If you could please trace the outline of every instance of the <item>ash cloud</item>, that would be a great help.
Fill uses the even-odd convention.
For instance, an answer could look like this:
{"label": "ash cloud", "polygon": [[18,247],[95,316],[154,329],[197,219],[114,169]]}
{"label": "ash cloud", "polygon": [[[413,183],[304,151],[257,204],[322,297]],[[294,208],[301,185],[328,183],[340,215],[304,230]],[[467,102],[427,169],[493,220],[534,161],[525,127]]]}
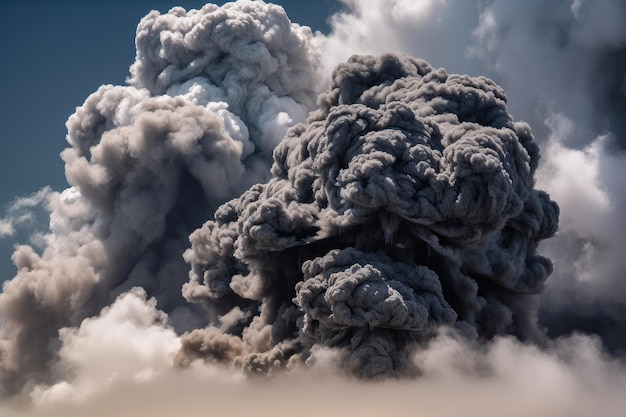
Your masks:
{"label": "ash cloud", "polygon": [[[263,361],[256,351],[265,346],[269,356],[281,349],[280,366],[288,366],[288,355],[306,356],[314,344],[347,349],[346,366],[356,374],[369,377],[410,374],[409,349],[428,340],[438,327],[452,325],[467,334],[483,338],[508,333],[537,341],[540,337],[531,296],[540,292],[553,264],[536,252],[538,242],[556,233],[559,207],[543,192],[533,188],[539,153],[527,124],[514,122],[506,110],[504,92],[489,79],[450,74],[409,56],[385,55],[379,57],[355,56],[335,69],[330,89],[319,96],[319,109],[310,114],[307,125],[294,126],[275,150],[271,181],[253,186],[240,197],[218,208],[214,219],[192,234],[192,248],[184,255],[192,267],[191,279],[182,291],[189,301],[202,302],[211,310],[224,314],[233,308],[247,312],[229,334],[240,335],[250,354],[242,358],[243,363]],[[183,336],[183,346],[191,346],[195,337]]]}
{"label": "ash cloud", "polygon": [[[70,148],[63,153],[70,189],[40,194],[50,214],[50,233],[37,236],[37,245],[19,247],[12,258],[20,270],[0,294],[0,380],[5,398],[0,404],[2,415],[156,414],[174,415],[184,408],[189,415],[223,414],[311,415],[353,414],[358,403],[360,415],[457,414],[510,415],[622,415],[626,385],[623,359],[607,355],[624,347],[622,220],[623,194],[619,120],[624,32],[619,1],[592,8],[590,2],[476,2],[345,0],[347,8],[330,19],[334,30],[327,38],[290,22],[280,7],[245,1],[189,11],[152,12],[137,27],[137,57],[126,86],[102,86],[67,121]],[[537,142],[526,123],[515,122],[511,114],[531,122]],[[452,72],[489,75],[495,82]],[[599,334],[601,338],[570,333],[573,329]],[[451,391],[461,400],[462,409],[449,400]],[[260,383],[250,373],[272,374]],[[5,224],[20,225],[21,219],[8,216]],[[0,221],[0,234],[12,232]],[[354,381],[353,374],[376,382]],[[428,58],[432,65],[404,54]]]}

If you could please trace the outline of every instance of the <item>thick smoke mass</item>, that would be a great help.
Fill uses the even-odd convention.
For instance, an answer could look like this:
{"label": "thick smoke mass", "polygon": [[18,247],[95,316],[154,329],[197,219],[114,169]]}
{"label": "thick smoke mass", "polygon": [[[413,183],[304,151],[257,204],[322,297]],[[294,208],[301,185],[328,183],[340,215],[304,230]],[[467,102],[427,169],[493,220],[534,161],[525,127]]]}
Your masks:
{"label": "thick smoke mass", "polygon": [[[504,332],[535,340],[542,334],[536,326],[532,295],[539,293],[552,269],[551,262],[535,252],[539,241],[556,233],[559,207],[543,192],[533,189],[539,155],[528,125],[514,122],[506,110],[504,92],[490,80],[446,73],[409,56],[386,55],[379,57],[355,56],[334,71],[331,88],[319,97],[320,108],[309,115],[308,124],[292,128],[274,152],[273,179],[255,186],[219,208],[214,219],[192,234],[192,248],[184,256],[192,266],[191,279],[182,292],[189,301],[202,302],[218,314],[244,313],[226,332],[241,336],[249,355],[240,360],[247,366],[270,362],[256,351],[264,348],[271,357],[280,349],[279,365],[284,365],[292,354],[306,355],[314,344],[347,349],[346,366],[355,373],[362,376],[401,375],[409,372],[408,352],[416,343],[425,342],[442,326],[452,325],[474,337],[489,338]],[[198,349],[191,349],[201,330],[181,339],[195,356],[202,356]]]}
{"label": "thick smoke mass", "polygon": [[125,86],[102,85],[67,121],[69,148],[62,153],[69,188],[59,193],[47,188],[15,203],[0,223],[0,236],[9,236],[32,218],[31,207],[46,206],[51,227],[14,251],[17,276],[4,284],[0,302],[0,412],[9,416],[136,415],[227,415],[531,415],[623,415],[626,368],[620,355],[625,345],[623,223],[623,130],[624,10],[622,3],[560,2],[448,2],[436,0],[344,0],[344,8],[329,19],[332,31],[326,36],[289,21],[281,6],[245,0],[188,11],[176,6],[167,13],[151,12],[137,26],[137,54]]}
{"label": "thick smoke mass", "polygon": [[331,67],[356,53],[376,55],[391,51],[420,57],[454,72],[488,76],[504,88],[509,99],[508,111],[517,118],[530,123],[544,157],[537,175],[538,188],[546,190],[559,204],[562,214],[558,235],[542,244],[542,251],[555,262],[555,269],[541,296],[539,319],[553,337],[579,330],[598,334],[613,352],[623,352],[626,342],[626,313],[624,278],[626,270],[623,253],[626,231],[622,213],[626,202],[622,179],[625,173],[624,148],[626,137],[624,128],[626,60],[626,4],[622,1],[598,1],[582,0],[558,1],[529,0],[522,2],[495,0],[470,2],[390,0],[344,0],[345,9],[331,16],[332,31],[324,40],[329,59],[324,62]]}

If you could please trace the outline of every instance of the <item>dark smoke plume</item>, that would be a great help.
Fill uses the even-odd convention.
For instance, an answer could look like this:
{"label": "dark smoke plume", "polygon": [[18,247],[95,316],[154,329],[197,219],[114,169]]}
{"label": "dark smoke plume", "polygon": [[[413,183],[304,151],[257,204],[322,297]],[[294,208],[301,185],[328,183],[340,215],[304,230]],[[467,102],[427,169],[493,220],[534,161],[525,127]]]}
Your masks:
{"label": "dark smoke plume", "polygon": [[422,58],[454,72],[488,76],[505,89],[508,99],[508,112],[529,123],[542,150],[543,157],[536,175],[538,187],[547,191],[559,204],[561,211],[558,236],[541,244],[541,252],[555,261],[554,270],[541,295],[539,318],[551,339],[579,331],[600,335],[604,346],[616,354],[626,350],[626,259],[623,254],[626,243],[626,225],[623,214],[626,203],[626,194],[623,179],[626,175],[626,117],[626,2],[582,0],[560,1],[530,0],[516,2],[505,0],[474,1],[346,0],[344,9],[331,17],[332,31],[325,40],[333,65],[356,53],[376,55],[387,52],[403,53]]}
{"label": "dark smoke plume", "polygon": [[[19,270],[0,295],[0,387],[2,417],[158,415],[250,415],[376,415],[623,416],[626,381],[623,352],[626,345],[624,223],[624,95],[625,8],[622,2],[469,1],[343,0],[344,8],[331,17],[328,37],[291,23],[280,7],[245,0],[223,6],[149,14],[137,28],[137,57],[126,86],[102,86],[67,121],[70,148],[63,153],[70,188],[58,194],[46,187],[32,197],[17,200],[0,222],[0,235],[8,236],[31,221],[31,209],[47,205],[51,230],[16,250],[13,259]],[[272,378],[248,378],[245,373],[277,374],[278,369],[288,370]],[[510,113],[531,123],[537,144],[525,123],[514,122]],[[409,56],[419,56],[448,69],[449,73]],[[488,74],[491,80],[451,73]]]}
{"label": "dark smoke plume", "polygon": [[67,139],[72,146],[62,153],[70,189],[49,197],[50,234],[45,237],[45,248],[39,254],[30,246],[20,246],[12,256],[19,273],[5,284],[0,299],[0,389],[9,394],[19,391],[25,384],[55,381],[50,369],[59,348],[59,329],[74,327],[112,303],[116,296],[138,285],[158,301],[158,308],[169,315],[170,324],[181,332],[207,324],[200,309],[186,302],[179,292],[189,269],[181,257],[188,244],[188,236],[223,202],[239,194],[252,183],[267,180],[272,150],[292,124],[304,120],[316,99],[318,57],[310,29],[291,24],[282,8],[260,2],[240,2],[218,7],[210,4],[198,11],[175,8],[163,16],[154,10],[140,22],[137,32],[137,57],[131,68],[130,86],[102,86],[69,118]]}
{"label": "dark smoke plume", "polygon": [[191,235],[192,248],[184,254],[193,269],[182,291],[187,300],[205,304],[216,326],[184,335],[177,360],[182,364],[201,357],[208,361],[234,361],[245,369],[264,372],[307,358],[313,345],[340,347],[346,352],[344,363],[351,372],[367,377],[410,374],[414,371],[408,359],[413,347],[429,340],[440,326],[452,326],[468,336],[482,339],[511,333],[523,339],[540,340],[542,335],[536,325],[535,299],[552,269],[551,261],[537,254],[537,242],[556,233],[559,207],[544,192],[534,189],[534,174],[540,157],[528,125],[513,121],[505,108],[506,98],[501,88],[487,78],[450,74],[408,56],[386,55],[379,57],[355,56],[335,69],[329,90],[318,97],[319,109],[311,113],[307,122],[291,128],[274,152],[273,176],[267,183],[254,185],[239,197],[219,207],[214,218]]}

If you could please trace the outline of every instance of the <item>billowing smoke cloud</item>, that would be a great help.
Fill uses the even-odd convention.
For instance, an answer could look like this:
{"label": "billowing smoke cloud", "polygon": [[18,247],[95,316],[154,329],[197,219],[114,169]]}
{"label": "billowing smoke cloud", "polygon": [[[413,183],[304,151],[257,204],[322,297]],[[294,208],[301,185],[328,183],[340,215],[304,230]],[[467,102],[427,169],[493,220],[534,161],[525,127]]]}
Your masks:
{"label": "billowing smoke cloud", "polygon": [[[182,290],[189,301],[201,301],[226,317],[240,311],[239,318],[226,332],[243,336],[244,365],[257,369],[257,362],[270,363],[256,350],[272,346],[267,355],[274,356],[280,348],[280,365],[296,354],[304,355],[315,344],[348,348],[347,366],[358,374],[368,376],[405,374],[408,370],[407,347],[428,340],[440,326],[453,324],[464,332],[488,338],[505,332],[529,338],[539,336],[529,295],[538,293],[552,269],[551,262],[536,253],[537,241],[555,234],[559,208],[542,192],[534,189],[533,175],[538,163],[538,149],[526,124],[513,122],[506,110],[504,92],[489,79],[447,74],[409,56],[385,55],[381,57],[355,56],[335,70],[330,91],[319,96],[320,109],[310,115],[307,126],[300,125],[290,130],[274,152],[273,178],[266,184],[256,185],[218,210],[215,217],[192,235],[192,249],[184,255],[192,265],[191,281]],[[182,338],[186,348],[201,357],[196,340],[202,330]]]}
{"label": "billowing smoke cloud", "polygon": [[281,7],[245,1],[219,7],[212,5],[188,12],[178,7],[163,15],[153,11],[140,22],[137,32],[137,59],[131,67],[130,86],[102,86],[67,120],[68,140],[72,147],[62,153],[70,188],[49,198],[50,230],[41,254],[29,246],[20,246],[12,256],[19,274],[4,286],[0,302],[0,315],[3,321],[0,354],[0,380],[6,393],[17,392],[27,381],[48,381],[48,366],[58,348],[58,331],[63,327],[79,325],[82,320],[97,313],[121,293],[137,285],[158,299],[159,308],[168,313],[171,323],[182,331],[202,325],[207,320],[180,296],[180,288],[187,279],[188,268],[181,255],[188,246],[188,235],[222,203],[253,183],[266,179],[273,149],[291,125],[304,120],[316,97],[318,56],[310,29],[291,24]]}
{"label": "billowing smoke cloud", "polygon": [[[20,210],[43,200],[50,214],[50,230],[13,254],[18,272],[0,294],[0,379],[3,395],[21,394],[0,402],[0,415],[178,415],[183,408],[187,415],[320,415],[345,414],[374,415],[622,415],[626,372],[621,359],[607,356],[606,345],[617,352],[624,347],[623,259],[622,178],[621,123],[625,8],[617,1],[596,7],[590,2],[467,2],[384,0],[345,0],[346,9],[331,18],[332,33],[325,37],[290,22],[281,7],[250,1],[145,16],[137,29],[137,57],[126,86],[103,86],[88,98],[67,123],[70,147],[62,155],[70,188],[60,193],[45,190],[34,199],[24,200],[0,222],[0,235],[9,236],[30,218]],[[365,383],[352,377],[409,377]],[[553,339],[577,329],[599,334],[601,338],[576,334]],[[260,385],[249,373],[271,374]],[[453,73],[486,74],[506,90],[486,78]]]}
{"label": "billowing smoke cloud", "polygon": [[615,352],[626,347],[626,322],[623,285],[626,269],[622,255],[626,231],[622,214],[626,198],[621,182],[625,164],[623,152],[626,134],[623,115],[626,110],[626,30],[622,22],[626,17],[626,6],[620,1],[595,2],[586,0],[513,2],[497,0],[472,2],[383,0],[345,0],[346,9],[331,18],[333,30],[324,40],[332,66],[355,53],[380,54],[386,52],[405,53],[423,58],[450,71],[489,76],[506,90],[510,114],[531,124],[538,143],[543,146],[543,168],[537,174],[539,188],[545,189],[559,202],[563,220],[558,235],[542,244],[543,250],[555,263],[555,270],[542,296],[540,320],[552,335],[566,334],[576,329],[599,334]]}

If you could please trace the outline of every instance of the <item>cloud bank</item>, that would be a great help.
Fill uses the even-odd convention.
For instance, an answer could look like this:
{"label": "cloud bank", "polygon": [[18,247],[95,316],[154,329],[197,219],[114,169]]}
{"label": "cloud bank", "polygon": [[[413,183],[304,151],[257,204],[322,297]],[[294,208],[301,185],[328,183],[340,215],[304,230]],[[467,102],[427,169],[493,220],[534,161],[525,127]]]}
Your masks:
{"label": "cloud bank", "polygon": [[[103,415],[173,415],[183,407],[190,414],[251,415],[312,415],[345,413],[403,415],[421,413],[456,416],[461,410],[490,415],[621,415],[626,378],[620,351],[624,349],[623,222],[619,214],[625,202],[620,180],[623,169],[624,48],[623,7],[617,2],[599,6],[583,1],[543,3],[345,0],[346,9],[331,17],[332,32],[325,36],[291,22],[279,6],[246,1],[188,11],[151,12],[137,26],[137,55],[126,86],[102,86],[67,120],[69,148],[63,152],[69,188],[62,192],[43,191],[39,200],[50,213],[50,230],[33,245],[18,246],[12,258],[19,271],[0,294],[0,380],[4,397],[0,410],[7,415],[80,415],[97,410]],[[10,235],[26,204],[16,208],[0,224],[0,234]],[[270,374],[260,381],[249,374]]]}

